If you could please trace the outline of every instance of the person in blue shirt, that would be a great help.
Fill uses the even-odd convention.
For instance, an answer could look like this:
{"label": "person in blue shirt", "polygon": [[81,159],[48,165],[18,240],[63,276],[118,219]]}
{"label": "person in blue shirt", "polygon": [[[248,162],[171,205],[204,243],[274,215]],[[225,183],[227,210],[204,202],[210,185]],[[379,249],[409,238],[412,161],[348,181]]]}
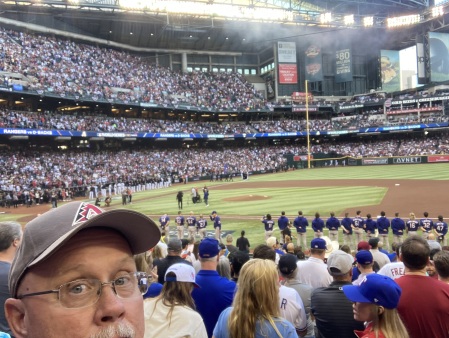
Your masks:
{"label": "person in blue shirt", "polygon": [[218,216],[216,211],[214,211],[213,211],[211,216],[210,214],[210,220],[214,222],[213,224],[215,231],[215,238],[219,241],[221,242],[221,226],[222,226],[220,217]]}
{"label": "person in blue shirt", "polygon": [[429,216],[428,212],[423,212],[424,218],[420,219],[419,224],[422,231],[423,238],[426,240],[428,239],[429,232],[430,234],[434,227],[433,221],[427,217]]}
{"label": "person in blue shirt", "polygon": [[303,212],[302,211],[298,211],[298,217],[296,217],[293,223],[293,225],[296,229],[297,233],[297,246],[300,247],[302,242],[302,247],[303,251],[307,249],[307,232],[308,220],[303,216]]}
{"label": "person in blue shirt", "polygon": [[166,213],[159,218],[160,227],[161,231],[161,233],[167,233],[165,234],[168,235],[169,238],[170,229],[169,226],[170,222],[170,218]]}
{"label": "person in blue shirt", "polygon": [[326,228],[328,228],[329,232],[329,237],[331,241],[337,241],[338,243],[338,233],[340,226],[340,221],[335,217],[335,213],[333,212],[331,212],[329,217],[326,222]]}
{"label": "person in blue shirt", "polygon": [[345,213],[345,217],[342,219],[341,223],[341,227],[343,230],[343,236],[344,244],[349,246],[353,251],[355,248],[353,237],[353,230],[352,228],[353,222],[352,218],[349,217],[349,213]]}
{"label": "person in blue shirt", "polygon": [[261,221],[264,225],[265,229],[265,241],[270,237],[272,236],[274,225],[274,220],[272,220],[271,214],[267,214],[266,216],[263,216]]}
{"label": "person in blue shirt", "polygon": [[445,246],[447,245],[447,241],[446,237],[445,237],[448,231],[448,224],[445,222],[444,221],[443,216],[439,215],[438,217],[438,221],[434,223],[434,230],[438,237],[437,238],[438,242],[443,246]]}
{"label": "person in blue shirt", "polygon": [[365,222],[364,227],[368,241],[371,238],[375,237],[375,231],[377,228],[377,223],[374,219],[373,221],[371,214],[367,214]]}
{"label": "person in blue shirt", "polygon": [[390,247],[389,242],[389,236],[390,220],[386,217],[386,213],[383,211],[380,212],[381,216],[378,218],[377,223],[378,233],[379,231],[379,237],[382,242],[384,246],[388,251]]}
{"label": "person in blue shirt", "polygon": [[312,230],[313,228],[315,238],[318,238],[323,236],[324,225],[324,221],[320,218],[320,214],[317,212],[316,212],[314,220],[312,222]]}
{"label": "person in blue shirt", "polygon": [[236,287],[236,283],[220,276],[217,271],[220,250],[219,243],[216,239],[210,238],[203,239],[199,246],[199,258],[201,265],[201,269],[196,276],[195,281],[200,287],[193,290],[192,297],[195,303],[196,309],[202,317],[206,327],[208,337],[212,337],[213,330],[222,311],[230,306],[233,300]]}
{"label": "person in blue shirt", "polygon": [[285,211],[283,211],[282,210],[281,215],[278,219],[278,225],[280,232],[279,242],[281,243],[285,243],[283,233],[284,229],[288,227],[289,223],[289,219],[285,216]]}
{"label": "person in blue shirt", "polygon": [[417,231],[419,227],[419,222],[416,218],[414,213],[413,212],[408,216],[410,217],[408,221],[406,223],[406,231],[408,236],[415,235],[417,234]]}
{"label": "person in blue shirt", "polygon": [[207,221],[203,216],[203,214],[201,214],[200,213],[199,218],[196,223],[197,227],[197,231],[201,239],[202,239],[206,238],[207,232],[206,228],[207,226]]}
{"label": "person in blue shirt", "polygon": [[356,213],[356,215],[353,219],[353,230],[355,234],[356,238],[356,243],[358,243],[364,240],[364,220],[361,216],[361,212],[359,209]]}
{"label": "person in blue shirt", "polygon": [[203,198],[204,202],[206,205],[207,208],[209,205],[208,201],[209,197],[209,190],[206,185],[205,187],[204,185],[203,192]]}
{"label": "person in blue shirt", "polygon": [[391,220],[391,227],[393,234],[393,241],[397,243],[402,243],[403,241],[403,236],[405,229],[405,224],[404,220],[399,217],[399,213],[397,211],[395,214],[395,218]]}
{"label": "person in blue shirt", "polygon": [[178,211],[178,216],[176,216],[175,220],[177,227],[177,236],[179,240],[183,239],[184,237],[184,225],[185,219],[181,211]]}

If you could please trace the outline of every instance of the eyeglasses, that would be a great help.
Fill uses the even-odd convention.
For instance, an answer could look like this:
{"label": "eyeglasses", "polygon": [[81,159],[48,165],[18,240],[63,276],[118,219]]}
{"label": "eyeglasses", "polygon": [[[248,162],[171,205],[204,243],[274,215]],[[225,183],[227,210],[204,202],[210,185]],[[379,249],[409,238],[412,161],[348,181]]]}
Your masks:
{"label": "eyeglasses", "polygon": [[148,289],[148,275],[144,272],[133,272],[121,276],[112,281],[106,282],[102,282],[97,279],[80,279],[60,285],[57,289],[21,295],[16,298],[21,299],[33,296],[55,293],[58,293],[58,299],[61,305],[66,308],[83,308],[95,304],[101,296],[103,286],[110,285],[116,296],[120,298],[131,298],[136,296],[140,296],[146,293]]}

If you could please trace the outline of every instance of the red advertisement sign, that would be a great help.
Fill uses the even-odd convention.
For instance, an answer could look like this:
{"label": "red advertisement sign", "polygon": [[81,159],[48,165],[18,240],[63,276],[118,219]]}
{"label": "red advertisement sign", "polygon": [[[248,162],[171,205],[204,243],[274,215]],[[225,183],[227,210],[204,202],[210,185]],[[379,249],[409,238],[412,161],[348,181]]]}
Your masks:
{"label": "red advertisement sign", "polygon": [[444,162],[449,162],[449,155],[431,155],[429,156],[428,157],[428,161],[429,163]]}
{"label": "red advertisement sign", "polygon": [[279,64],[279,83],[282,84],[294,84],[298,83],[297,70],[297,65],[295,64]]}

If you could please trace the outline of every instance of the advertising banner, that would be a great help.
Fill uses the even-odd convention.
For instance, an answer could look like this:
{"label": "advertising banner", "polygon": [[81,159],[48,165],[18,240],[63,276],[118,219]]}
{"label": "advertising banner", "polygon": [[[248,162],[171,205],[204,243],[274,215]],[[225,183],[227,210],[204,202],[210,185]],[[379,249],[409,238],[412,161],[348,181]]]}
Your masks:
{"label": "advertising banner", "polygon": [[380,63],[382,90],[388,92],[400,91],[400,63],[399,59],[400,55],[399,51],[389,50],[381,50]]}
{"label": "advertising banner", "polygon": [[296,46],[295,42],[278,42],[278,63],[295,63],[295,65],[297,61],[296,58]]}
{"label": "advertising banner", "polygon": [[342,49],[336,51],[335,78],[335,83],[347,82],[352,81],[352,64],[351,49]]}
{"label": "advertising banner", "polygon": [[421,157],[417,156],[415,157],[397,157],[393,158],[393,163],[396,164],[412,164],[421,163]]}
{"label": "advertising banner", "polygon": [[383,165],[388,164],[388,158],[366,158],[362,159],[362,165]]}
{"label": "advertising banner", "polygon": [[428,157],[428,163],[448,162],[449,162],[449,155],[431,155],[429,156]]}
{"label": "advertising banner", "polygon": [[430,63],[431,73],[431,82],[440,82],[449,80],[449,53],[448,49],[449,45],[449,34],[432,32],[429,32]]}
{"label": "advertising banner", "polygon": [[279,83],[282,84],[297,84],[298,82],[297,69],[297,65],[295,64],[279,64]]}
{"label": "advertising banner", "polygon": [[309,82],[323,81],[322,60],[322,54],[321,49],[318,45],[312,44],[306,49],[305,54],[305,72],[306,80],[311,81]]}

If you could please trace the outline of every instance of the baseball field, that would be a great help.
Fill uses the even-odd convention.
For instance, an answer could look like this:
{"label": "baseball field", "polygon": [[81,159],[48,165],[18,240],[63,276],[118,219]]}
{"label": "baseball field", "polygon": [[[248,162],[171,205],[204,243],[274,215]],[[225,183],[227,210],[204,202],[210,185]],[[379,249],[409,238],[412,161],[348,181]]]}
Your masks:
{"label": "baseball field", "polygon": [[[222,219],[222,231],[234,232],[234,239],[240,235],[241,230],[245,230],[252,248],[264,241],[264,228],[260,220],[261,216],[268,213],[276,220],[283,210],[292,222],[300,209],[310,220],[317,211],[325,221],[333,210],[338,217],[344,216],[344,212],[349,212],[350,216],[354,216],[356,210],[361,210],[363,216],[370,212],[375,218],[383,209],[389,218],[393,217],[395,212],[399,212],[402,218],[408,218],[409,212],[414,212],[419,219],[425,211],[429,212],[431,218],[436,218],[439,214],[449,218],[449,164],[410,164],[406,165],[350,167],[330,167],[318,169],[306,169],[274,174],[251,176],[244,182],[240,177],[234,178],[234,182],[219,182],[199,181],[183,184],[176,184],[168,188],[133,193],[133,203],[125,207],[147,214],[156,221],[162,214],[167,213],[171,218],[173,223],[178,211],[176,195],[179,190],[184,191],[184,202],[183,215],[187,216],[191,210],[197,217],[200,213],[207,217],[215,210]],[[50,209],[50,205],[27,207],[21,206],[16,209],[1,209],[0,220],[17,220],[25,225],[32,218]],[[190,197],[191,187],[196,187],[200,191],[205,184],[210,189],[209,207],[202,203],[193,204]],[[121,196],[113,198],[111,208],[121,208]],[[212,222],[209,222],[208,231],[213,232]],[[313,234],[310,228],[308,233],[311,240]],[[274,235],[279,235],[277,230]]]}

